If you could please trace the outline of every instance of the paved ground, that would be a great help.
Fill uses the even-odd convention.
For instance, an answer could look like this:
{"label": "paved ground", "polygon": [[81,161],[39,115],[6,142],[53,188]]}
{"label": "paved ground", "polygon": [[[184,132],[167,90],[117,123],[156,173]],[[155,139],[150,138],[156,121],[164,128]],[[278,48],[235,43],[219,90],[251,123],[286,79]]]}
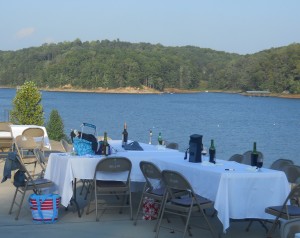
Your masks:
{"label": "paved ground", "polygon": [[[61,237],[66,238],[70,237],[75,238],[89,237],[122,238],[154,238],[155,234],[153,231],[155,221],[144,221],[140,215],[137,226],[133,226],[133,221],[130,220],[128,212],[125,209],[123,214],[120,214],[116,211],[110,211],[102,215],[99,222],[95,222],[95,212],[86,216],[85,211],[80,219],[73,206],[66,210],[62,206],[59,211],[59,221],[55,224],[47,224],[38,225],[33,223],[31,219],[31,214],[27,200],[30,193],[29,191],[27,195],[18,221],[14,220],[15,213],[9,216],[8,212],[15,188],[13,186],[10,180],[0,184],[0,231],[1,237],[10,238],[17,237],[40,238]],[[266,237],[265,231],[258,222],[254,222],[249,232],[245,232],[248,222],[232,222],[230,227],[226,234],[223,233],[221,224],[216,216],[208,218],[216,231],[221,237],[228,238],[239,238],[262,237]],[[191,225],[192,229],[193,237],[211,237],[210,233],[194,226],[201,223],[201,218],[193,217]],[[162,229],[159,237],[170,238],[182,237],[182,234],[178,232],[172,233],[170,231]],[[171,223],[169,224],[178,228],[182,227],[182,220],[175,217],[170,217]],[[134,208],[134,215],[136,210],[140,194],[133,192]],[[86,209],[86,201],[78,194],[79,204],[82,209]],[[2,181],[3,162],[0,162],[0,178]],[[273,238],[279,238],[279,232],[278,230]],[[79,188],[82,185],[78,184]]]}

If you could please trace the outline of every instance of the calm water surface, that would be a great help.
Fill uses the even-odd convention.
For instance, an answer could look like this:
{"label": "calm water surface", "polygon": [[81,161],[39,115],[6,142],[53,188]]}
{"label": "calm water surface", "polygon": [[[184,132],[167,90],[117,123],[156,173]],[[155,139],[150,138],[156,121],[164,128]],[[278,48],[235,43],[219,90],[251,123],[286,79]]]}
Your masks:
{"label": "calm water surface", "polygon": [[[247,97],[235,94],[211,93],[179,94],[145,95],[78,93],[56,92],[48,92],[42,91],[42,103],[44,107],[46,122],[52,109],[57,109],[63,119],[66,133],[73,129],[80,129],[81,122],[88,122],[96,125],[98,135],[103,135],[104,131],[108,131],[108,136],[114,139],[121,139],[124,121],[128,124],[129,139],[149,143],[149,129],[153,130],[153,144],[155,144],[159,132],[161,132],[164,139],[179,143],[180,150],[184,151],[188,146],[190,134],[202,134],[204,146],[209,147],[210,140],[214,138],[217,151],[217,158],[228,159],[232,154],[241,153],[252,149],[252,144],[256,140],[258,149],[264,153],[266,166],[270,165],[273,161],[281,157],[292,159],[300,165],[300,99],[286,99],[266,97]],[[0,89],[0,120],[6,120],[7,112],[12,106],[12,101],[15,96],[16,91],[12,89]]]}

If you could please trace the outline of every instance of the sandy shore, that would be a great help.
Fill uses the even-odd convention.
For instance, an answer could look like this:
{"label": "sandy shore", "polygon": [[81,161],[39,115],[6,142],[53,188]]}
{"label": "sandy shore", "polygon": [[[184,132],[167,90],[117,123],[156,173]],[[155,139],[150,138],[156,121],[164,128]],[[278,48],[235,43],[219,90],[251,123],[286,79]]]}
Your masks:
{"label": "sandy shore", "polygon": [[[66,85],[66,86],[58,88],[41,88],[39,89],[44,91],[63,92],[75,92],[98,93],[121,94],[154,94],[173,93],[177,94],[184,93],[204,93],[208,92],[221,93],[225,93],[240,94],[246,96],[259,96],[257,95],[249,94],[239,91],[233,91],[211,90],[188,90],[173,88],[165,88],[164,91],[159,91],[152,88],[146,87],[145,86],[137,88],[131,87],[118,88],[112,89],[106,88],[86,89],[74,88],[70,85]],[[260,96],[269,97],[278,97],[283,98],[300,99],[300,94],[289,94],[283,93],[281,94],[271,93],[266,95],[262,95]],[[0,86],[0,88],[9,88],[11,87]]]}

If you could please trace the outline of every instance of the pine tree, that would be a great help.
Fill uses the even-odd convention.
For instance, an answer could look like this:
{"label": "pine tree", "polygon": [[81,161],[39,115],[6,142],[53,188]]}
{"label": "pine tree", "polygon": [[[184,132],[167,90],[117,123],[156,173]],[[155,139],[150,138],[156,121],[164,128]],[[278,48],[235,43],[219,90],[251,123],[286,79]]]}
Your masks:
{"label": "pine tree", "polygon": [[36,86],[34,82],[30,81],[25,82],[17,92],[15,97],[13,100],[13,106],[12,110],[10,114],[10,119],[12,123],[22,125],[34,125],[43,126],[44,122],[44,117],[43,106],[41,105],[41,101],[42,97]]}
{"label": "pine tree", "polygon": [[46,127],[49,139],[57,141],[59,141],[66,138],[66,136],[64,133],[64,125],[63,121],[61,117],[56,109],[53,109],[50,114],[50,117]]}

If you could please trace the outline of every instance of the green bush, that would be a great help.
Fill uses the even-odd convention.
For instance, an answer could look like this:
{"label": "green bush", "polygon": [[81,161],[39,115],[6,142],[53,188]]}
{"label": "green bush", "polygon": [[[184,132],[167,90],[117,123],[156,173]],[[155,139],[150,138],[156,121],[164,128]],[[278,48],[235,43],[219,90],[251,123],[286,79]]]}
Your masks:
{"label": "green bush", "polygon": [[50,117],[48,122],[46,126],[47,131],[49,139],[57,141],[59,141],[66,138],[66,136],[64,133],[64,125],[63,121],[61,117],[56,109],[53,109],[50,114]]}
{"label": "green bush", "polygon": [[33,81],[28,81],[23,84],[20,89],[16,92],[16,96],[13,100],[13,106],[12,110],[10,114],[10,119],[12,123],[22,125],[33,125],[44,126],[44,115],[43,108],[41,104],[41,98],[42,100],[41,94]]}

